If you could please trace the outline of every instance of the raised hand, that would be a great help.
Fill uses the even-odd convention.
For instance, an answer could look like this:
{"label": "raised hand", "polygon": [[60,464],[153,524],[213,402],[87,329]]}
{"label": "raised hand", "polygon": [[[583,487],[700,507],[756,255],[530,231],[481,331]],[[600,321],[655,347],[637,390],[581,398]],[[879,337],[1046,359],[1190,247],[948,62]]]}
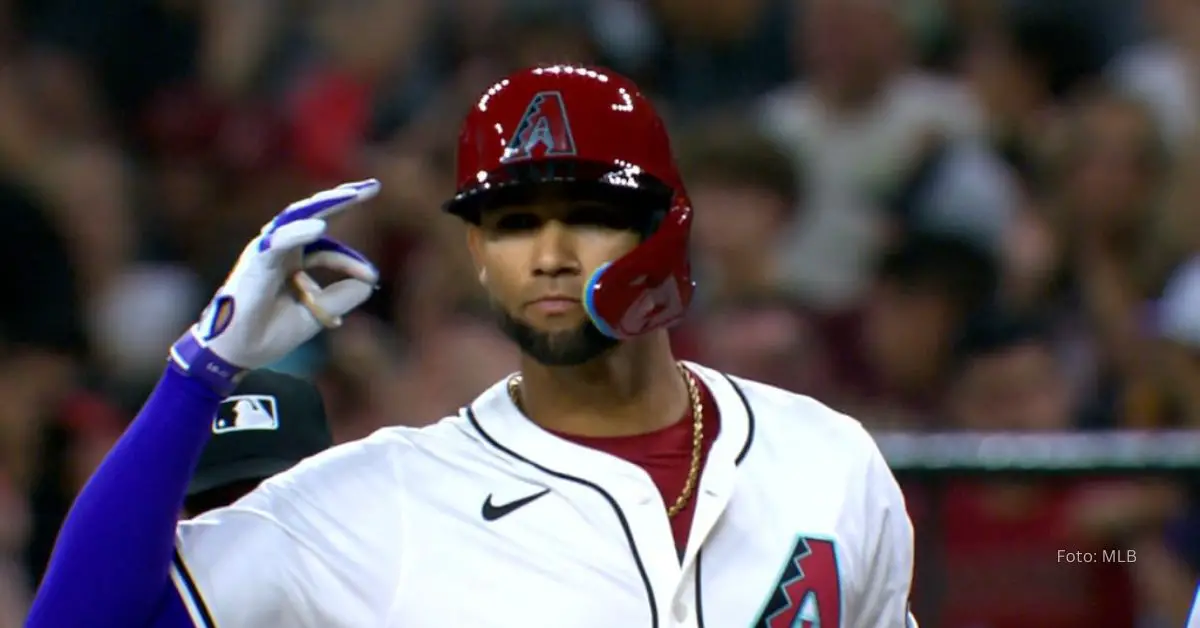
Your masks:
{"label": "raised hand", "polygon": [[[381,186],[373,180],[343,184],[292,204],[261,229],[261,233],[246,246],[225,282],[196,323],[171,347],[169,358],[172,367],[199,380],[221,394],[229,394],[244,371],[261,367],[280,359],[316,335],[323,328],[341,325],[341,317],[368,300],[378,280],[378,271],[363,255],[325,235],[327,218],[376,196]],[[321,266],[347,276],[323,289],[305,271]]]}

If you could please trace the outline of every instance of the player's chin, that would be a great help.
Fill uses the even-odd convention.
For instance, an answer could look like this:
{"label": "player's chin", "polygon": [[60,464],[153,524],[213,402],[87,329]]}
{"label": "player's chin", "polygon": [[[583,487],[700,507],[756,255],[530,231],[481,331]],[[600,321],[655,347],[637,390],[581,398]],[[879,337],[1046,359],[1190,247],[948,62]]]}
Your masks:
{"label": "player's chin", "polygon": [[605,337],[589,325],[582,325],[573,330],[554,333],[535,333],[519,343],[522,352],[545,366],[577,366],[585,364],[603,355],[617,345],[616,341]]}
{"label": "player's chin", "polygon": [[501,328],[506,335],[517,344],[523,353],[545,366],[573,366],[585,363],[598,357],[616,345],[616,341],[604,336],[585,318],[579,318],[573,323],[563,320],[556,320],[552,323],[541,321],[533,322],[524,317],[520,319],[504,315],[501,319]]}

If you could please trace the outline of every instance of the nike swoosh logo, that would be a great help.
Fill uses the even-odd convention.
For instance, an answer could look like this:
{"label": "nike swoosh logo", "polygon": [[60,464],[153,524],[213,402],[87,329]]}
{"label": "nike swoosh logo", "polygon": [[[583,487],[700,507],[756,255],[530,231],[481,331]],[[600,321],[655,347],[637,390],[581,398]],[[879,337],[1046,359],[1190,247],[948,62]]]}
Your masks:
{"label": "nike swoosh logo", "polygon": [[492,499],[493,495],[489,494],[482,507],[481,514],[485,521],[495,521],[536,500],[544,496],[550,492],[548,488],[542,491],[514,501],[499,505],[493,504]]}

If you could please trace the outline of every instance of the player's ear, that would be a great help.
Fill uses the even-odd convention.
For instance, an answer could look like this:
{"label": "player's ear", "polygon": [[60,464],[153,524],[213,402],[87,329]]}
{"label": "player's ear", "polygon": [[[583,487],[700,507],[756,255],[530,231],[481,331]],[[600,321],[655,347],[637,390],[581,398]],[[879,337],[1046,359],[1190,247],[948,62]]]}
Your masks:
{"label": "player's ear", "polygon": [[487,272],[483,262],[483,234],[481,229],[474,225],[468,225],[466,232],[467,244],[480,284],[486,287],[487,283]]}

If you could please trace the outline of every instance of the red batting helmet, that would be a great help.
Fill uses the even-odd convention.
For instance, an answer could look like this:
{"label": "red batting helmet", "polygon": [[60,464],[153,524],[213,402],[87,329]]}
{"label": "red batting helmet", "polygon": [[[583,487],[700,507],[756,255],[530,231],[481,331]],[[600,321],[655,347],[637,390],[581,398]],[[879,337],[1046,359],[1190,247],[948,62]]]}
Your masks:
{"label": "red batting helmet", "polygon": [[493,85],[480,97],[463,122],[457,151],[456,196],[446,204],[446,210],[478,225],[481,209],[516,191],[553,183],[573,192],[610,199],[632,209],[645,209],[648,219],[643,241],[631,252],[598,268],[585,284],[582,301],[596,328],[609,337],[624,339],[677,323],[683,318],[694,291],[688,254],[692,209],[673,159],[665,125],[635,84],[627,78],[601,68],[555,65],[521,70]]}

